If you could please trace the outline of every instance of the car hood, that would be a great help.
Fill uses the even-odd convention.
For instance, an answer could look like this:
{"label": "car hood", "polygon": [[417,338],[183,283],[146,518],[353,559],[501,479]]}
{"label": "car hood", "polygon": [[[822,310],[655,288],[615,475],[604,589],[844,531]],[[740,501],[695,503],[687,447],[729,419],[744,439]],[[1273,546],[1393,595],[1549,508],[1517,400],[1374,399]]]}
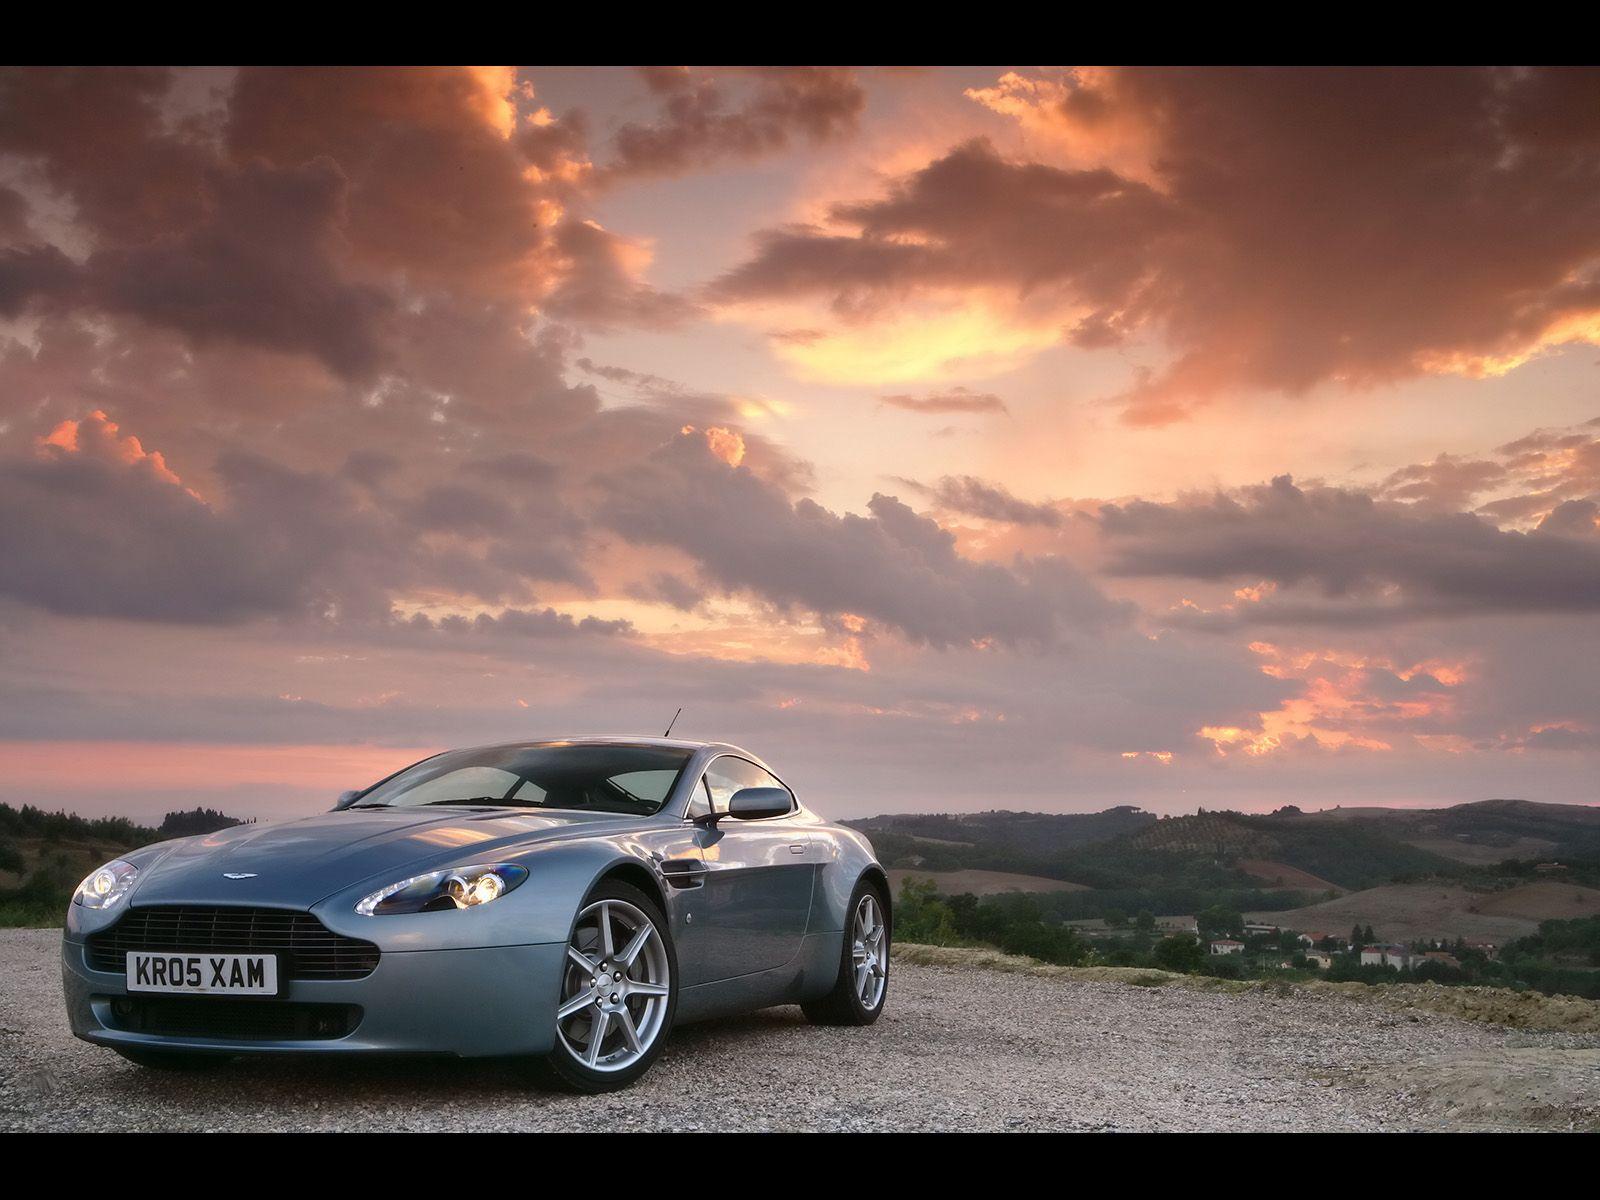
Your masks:
{"label": "car hood", "polygon": [[435,869],[493,859],[537,841],[596,833],[611,834],[637,827],[640,818],[587,812],[480,812],[459,809],[399,808],[339,811],[287,823],[240,826],[174,842],[166,852],[145,867],[131,897],[131,904],[214,903],[309,906],[322,898],[378,875],[393,880]]}

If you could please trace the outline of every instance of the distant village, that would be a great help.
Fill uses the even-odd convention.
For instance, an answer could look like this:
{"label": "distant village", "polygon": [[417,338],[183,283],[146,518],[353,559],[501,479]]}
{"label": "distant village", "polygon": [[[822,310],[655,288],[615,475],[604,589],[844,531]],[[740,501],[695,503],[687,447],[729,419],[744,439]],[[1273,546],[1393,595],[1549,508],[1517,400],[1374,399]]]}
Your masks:
{"label": "distant village", "polygon": [[[1429,964],[1459,970],[1463,955],[1470,953],[1491,960],[1498,959],[1499,945],[1486,939],[1427,940],[1406,944],[1386,942],[1379,938],[1371,926],[1353,928],[1348,936],[1321,930],[1297,930],[1281,925],[1250,921],[1230,932],[1238,935],[1203,937],[1199,918],[1191,915],[1169,915],[1144,918],[1143,931],[1160,938],[1186,934],[1197,939],[1210,956],[1221,958],[1236,956],[1257,966],[1290,969],[1332,969],[1336,956],[1350,956],[1362,967],[1377,967],[1400,971],[1415,971]],[[1090,919],[1064,922],[1091,942],[1126,937],[1131,930],[1128,922]]]}

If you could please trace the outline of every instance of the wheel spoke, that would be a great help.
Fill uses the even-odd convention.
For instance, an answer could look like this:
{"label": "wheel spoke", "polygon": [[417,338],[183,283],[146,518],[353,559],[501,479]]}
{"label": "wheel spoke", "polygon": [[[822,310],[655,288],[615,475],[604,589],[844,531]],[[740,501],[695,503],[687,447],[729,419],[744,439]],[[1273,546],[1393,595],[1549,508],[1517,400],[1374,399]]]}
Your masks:
{"label": "wheel spoke", "polygon": [[643,1047],[631,1015],[626,1008],[619,1010],[616,1014],[625,1040],[632,1051],[636,1053],[643,1051]]}
{"label": "wheel spoke", "polygon": [[625,967],[630,967],[653,933],[653,928],[648,922],[641,925],[617,957],[616,961],[620,962]]}
{"label": "wheel spoke", "polygon": [[669,993],[669,989],[666,985],[652,982],[634,981],[629,981],[627,986],[628,994],[647,997],[666,997]]}
{"label": "wheel spoke", "polygon": [[609,1029],[610,1014],[603,1010],[598,1010],[593,1023],[589,1041],[585,1051],[585,1062],[592,1067],[597,1063],[602,1043]]}
{"label": "wheel spoke", "polygon": [[565,1020],[593,1004],[598,1000],[598,993],[592,986],[564,1002],[558,1010],[558,1020]]}
{"label": "wheel spoke", "polygon": [[615,952],[610,915],[610,907],[608,903],[603,902],[599,905],[598,914],[598,920],[601,938],[601,952],[603,960],[610,960]]}
{"label": "wheel spoke", "polygon": [[567,951],[569,958],[581,969],[592,976],[597,969],[598,963],[586,956],[574,946],[569,945]]}

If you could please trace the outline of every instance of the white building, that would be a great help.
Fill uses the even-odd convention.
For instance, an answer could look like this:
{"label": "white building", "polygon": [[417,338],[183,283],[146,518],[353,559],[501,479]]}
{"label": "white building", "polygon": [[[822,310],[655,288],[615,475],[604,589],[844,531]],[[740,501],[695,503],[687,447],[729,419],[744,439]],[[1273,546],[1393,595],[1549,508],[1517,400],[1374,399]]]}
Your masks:
{"label": "white building", "polygon": [[1360,961],[1362,966],[1378,965],[1397,970],[1413,968],[1426,961],[1424,955],[1414,952],[1408,947],[1400,945],[1363,946]]}
{"label": "white building", "polygon": [[1242,954],[1245,947],[1244,943],[1229,939],[1212,940],[1209,945],[1210,954],[1217,955]]}

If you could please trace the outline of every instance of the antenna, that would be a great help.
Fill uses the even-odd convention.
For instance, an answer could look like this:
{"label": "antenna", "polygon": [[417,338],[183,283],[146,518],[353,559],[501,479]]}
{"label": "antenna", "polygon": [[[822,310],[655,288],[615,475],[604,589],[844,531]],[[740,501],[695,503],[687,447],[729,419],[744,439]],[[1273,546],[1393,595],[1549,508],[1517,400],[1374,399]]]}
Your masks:
{"label": "antenna", "polygon": [[669,737],[679,715],[681,715],[682,707],[680,706],[677,710],[663,735],[663,738]]}

